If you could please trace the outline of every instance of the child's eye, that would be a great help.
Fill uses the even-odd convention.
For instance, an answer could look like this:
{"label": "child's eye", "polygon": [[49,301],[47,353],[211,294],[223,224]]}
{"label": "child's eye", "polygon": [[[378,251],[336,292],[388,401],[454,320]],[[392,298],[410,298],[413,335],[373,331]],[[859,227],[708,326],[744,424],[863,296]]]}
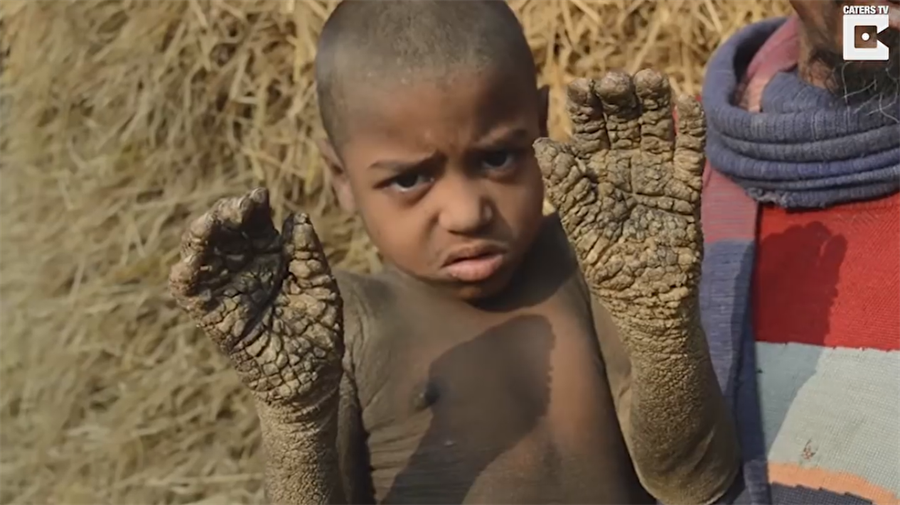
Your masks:
{"label": "child's eye", "polygon": [[509,167],[516,159],[516,152],[508,150],[498,150],[485,153],[482,158],[482,161],[486,168],[493,169],[504,169]]}
{"label": "child's eye", "polygon": [[409,172],[396,177],[389,181],[389,185],[401,191],[409,191],[416,188],[419,184],[427,184],[431,179],[425,174],[414,172]]}

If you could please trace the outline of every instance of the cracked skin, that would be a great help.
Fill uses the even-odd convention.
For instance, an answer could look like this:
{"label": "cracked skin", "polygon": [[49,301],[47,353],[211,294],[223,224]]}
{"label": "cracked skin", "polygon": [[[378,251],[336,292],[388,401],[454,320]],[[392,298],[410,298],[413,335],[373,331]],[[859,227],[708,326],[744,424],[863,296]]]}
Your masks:
{"label": "cracked skin", "polygon": [[716,382],[699,318],[697,301],[702,242],[699,217],[705,124],[701,106],[692,98],[678,98],[675,126],[667,77],[647,69],[632,77],[615,71],[598,80],[580,79],[568,86],[568,109],[574,132],[566,144],[540,139],[533,146],[556,214],[547,218],[503,301],[477,307],[441,297],[389,267],[374,277],[331,271],[308,217],[289,215],[279,234],[272,222],[266,190],[257,189],[242,197],[221,200],[184,233],[180,262],[172,268],[169,287],[179,303],[226,356],[254,398],[262,429],[267,499],[274,503],[655,503],[713,503],[728,492],[738,472],[738,450],[733,424]]}

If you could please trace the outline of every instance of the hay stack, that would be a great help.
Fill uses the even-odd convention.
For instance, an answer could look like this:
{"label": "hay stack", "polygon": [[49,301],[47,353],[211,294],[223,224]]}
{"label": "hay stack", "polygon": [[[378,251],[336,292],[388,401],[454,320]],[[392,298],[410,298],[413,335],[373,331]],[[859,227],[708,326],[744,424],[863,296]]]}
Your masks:
{"label": "hay stack", "polygon": [[[312,141],[319,133],[311,75],[316,34],[333,3],[297,0],[263,1],[4,0],[0,17],[3,50],[12,48],[3,64],[4,115],[2,172],[2,358],[0,362],[2,471],[0,502],[12,503],[251,503],[261,499],[256,421],[250,403],[224,361],[173,305],[165,290],[165,276],[176,255],[178,237],[187,220],[208,208],[215,199],[264,183],[271,188],[279,220],[288,209],[310,211],[336,265],[363,271],[378,266],[357,222],[337,212]],[[677,90],[698,92],[705,60],[720,40],[746,23],[786,11],[785,0],[532,0],[515,2],[545,81],[553,87],[552,132],[558,138],[565,130],[561,86],[570,79],[620,66],[632,71],[651,65],[669,73]]]}

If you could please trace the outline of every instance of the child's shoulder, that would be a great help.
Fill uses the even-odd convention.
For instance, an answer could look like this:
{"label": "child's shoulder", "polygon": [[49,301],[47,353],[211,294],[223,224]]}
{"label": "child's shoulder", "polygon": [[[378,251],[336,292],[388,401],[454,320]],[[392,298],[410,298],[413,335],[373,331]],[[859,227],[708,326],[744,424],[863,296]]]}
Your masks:
{"label": "child's shoulder", "polygon": [[396,300],[395,289],[384,275],[376,274],[364,274],[342,270],[335,270],[334,274],[343,303],[345,318],[370,318],[376,314],[385,312]]}
{"label": "child's shoulder", "polygon": [[429,314],[433,314],[439,310],[428,296],[416,296],[420,292],[411,290],[397,275],[390,272],[366,274],[335,270],[334,274],[343,303],[345,358],[361,388],[372,382],[379,383],[377,377],[399,365],[393,362],[399,356],[404,356],[413,343],[421,341],[415,337],[421,335]]}
{"label": "child's shoulder", "polygon": [[333,273],[338,285],[339,292],[342,299],[345,331],[345,340],[349,344],[353,341],[361,346],[370,344],[381,335],[392,334],[400,329],[395,327],[402,322],[402,298],[397,281],[385,273],[365,274],[336,269]]}
{"label": "child's shoulder", "polygon": [[346,308],[347,305],[354,306],[368,300],[385,299],[390,297],[392,288],[383,275],[375,274],[365,274],[353,272],[347,270],[335,269],[333,273]]}

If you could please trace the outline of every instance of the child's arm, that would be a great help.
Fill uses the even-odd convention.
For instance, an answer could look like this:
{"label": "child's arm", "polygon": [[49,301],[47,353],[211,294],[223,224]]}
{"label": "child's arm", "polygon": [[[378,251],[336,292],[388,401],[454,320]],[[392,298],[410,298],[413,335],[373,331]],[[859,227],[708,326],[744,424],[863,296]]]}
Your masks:
{"label": "child's arm", "polygon": [[356,437],[353,419],[359,417],[352,400],[351,382],[345,382],[341,400],[342,380],[350,381],[343,372],[344,330],[343,302],[313,227],[305,216],[291,216],[286,220],[281,234],[273,227],[266,191],[256,190],[242,198],[224,199],[192,224],[182,239],[182,260],[171,270],[170,287],[175,298],[230,361],[254,399],[261,426],[265,459],[265,483],[267,499],[278,504],[339,503],[347,502],[340,464],[351,461],[339,453],[353,448],[358,440],[336,440]]}
{"label": "child's arm", "polygon": [[[698,503],[717,503],[736,482],[739,459],[732,418],[720,392],[705,349],[701,350],[696,346],[706,346],[702,332],[688,332],[684,334],[684,343],[672,345],[673,353],[660,353],[656,346],[647,346],[650,352],[642,352],[641,344],[625,346],[623,337],[609,313],[595,296],[591,296],[592,313],[606,372],[620,425],[642,482],[651,494],[665,504]],[[689,372],[679,371],[677,361]]]}
{"label": "child's arm", "polygon": [[579,80],[569,87],[569,111],[574,131],[571,143],[563,145],[543,138],[534,144],[549,196],[576,252],[594,301],[599,337],[625,438],[641,481],[652,495],[664,503],[713,503],[729,490],[739,471],[739,448],[733,421],[717,383],[699,316],[698,289],[703,244],[699,222],[705,124],[702,110],[696,101],[687,97],[679,102],[678,135],[674,134],[667,77],[644,70],[633,78],[615,72],[598,81]]}

